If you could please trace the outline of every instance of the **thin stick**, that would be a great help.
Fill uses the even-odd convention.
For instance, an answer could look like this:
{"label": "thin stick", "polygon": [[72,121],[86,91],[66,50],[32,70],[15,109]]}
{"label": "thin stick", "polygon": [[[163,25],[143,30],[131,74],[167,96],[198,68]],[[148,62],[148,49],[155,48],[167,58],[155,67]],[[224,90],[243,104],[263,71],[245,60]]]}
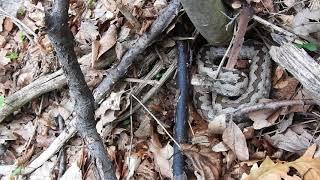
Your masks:
{"label": "thin stick", "polygon": [[[217,80],[220,72],[225,61],[231,48],[234,41],[234,37],[236,36],[233,36],[225,53],[217,69],[217,72],[214,78],[215,79]],[[234,28],[234,32],[236,32],[236,25]]]}
{"label": "thin stick", "polygon": [[296,35],[284,29],[269,22],[259,17],[260,16],[253,15],[252,19],[253,18],[256,21],[262,24],[275,30],[281,33],[290,37],[297,37]]}
{"label": "thin stick", "polygon": [[160,120],[158,120],[148,108],[138,99],[135,95],[131,94],[132,97],[147,111],[150,116],[152,116],[153,119],[154,117],[154,119],[160,126],[170,138],[179,148],[180,150],[181,148],[181,147],[177,142],[170,134],[162,124]]}
{"label": "thin stick", "polygon": [[[166,81],[172,75],[176,68],[176,60],[174,63],[170,65],[170,66],[159,81],[159,84],[156,85],[149,90],[144,96],[142,100],[142,103],[144,103],[150,99],[160,88]],[[117,122],[122,121],[130,116],[132,114],[128,113],[130,114],[125,114],[120,117],[115,121],[113,122]],[[139,109],[141,105],[139,104],[137,104],[137,105],[133,107],[132,113],[136,112]]]}
{"label": "thin stick", "polygon": [[[131,113],[130,118],[130,145],[129,149],[128,164],[128,169],[132,168],[130,167],[129,167],[131,163],[130,164],[131,158],[132,147],[133,141],[133,124],[132,111],[132,107],[133,109],[132,104],[132,95],[130,98],[131,103],[130,104],[130,115]],[[132,94],[132,91],[129,93]],[[131,86],[131,84],[129,85]],[[131,89],[133,88],[129,88]]]}
{"label": "thin stick", "polygon": [[129,78],[125,78],[124,81],[128,82],[132,82],[145,84],[154,85],[161,84],[156,80],[147,80],[143,79]]}

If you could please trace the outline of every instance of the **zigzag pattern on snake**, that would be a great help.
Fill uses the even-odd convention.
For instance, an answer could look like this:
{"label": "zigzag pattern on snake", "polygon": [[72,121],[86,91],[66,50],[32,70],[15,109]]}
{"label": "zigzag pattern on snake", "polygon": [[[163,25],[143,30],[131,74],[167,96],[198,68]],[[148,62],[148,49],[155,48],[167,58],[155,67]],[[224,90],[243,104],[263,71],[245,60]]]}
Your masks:
{"label": "zigzag pattern on snake", "polygon": [[199,114],[205,119],[209,121],[213,120],[214,117],[223,113],[232,113],[236,108],[240,108],[244,106],[255,104],[259,99],[268,98],[271,86],[270,73],[271,59],[268,53],[268,49],[264,46],[258,43],[254,42],[254,46],[242,46],[239,56],[242,59],[250,59],[251,63],[248,75],[237,70],[229,70],[222,67],[217,80],[212,79],[214,78],[217,72],[217,67],[213,62],[222,57],[227,49],[208,46],[201,48],[197,56],[198,73],[192,76],[191,83],[194,87],[193,101]]}

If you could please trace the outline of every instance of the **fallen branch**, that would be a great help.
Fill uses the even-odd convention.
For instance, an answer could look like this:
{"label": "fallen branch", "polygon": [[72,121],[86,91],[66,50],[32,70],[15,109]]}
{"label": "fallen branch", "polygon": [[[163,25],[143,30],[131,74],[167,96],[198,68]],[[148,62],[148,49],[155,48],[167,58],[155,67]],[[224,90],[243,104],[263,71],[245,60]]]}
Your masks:
{"label": "fallen branch", "polygon": [[272,46],[270,50],[270,54],[273,60],[275,61],[281,66],[290,72],[303,86],[310,94],[313,98],[313,99],[318,101],[318,105],[320,105],[320,70],[320,65],[311,57],[307,53],[304,49],[300,49],[290,43],[278,47]]}
{"label": "fallen branch", "polygon": [[45,20],[49,38],[57,54],[57,56],[66,77],[69,88],[71,98],[75,101],[74,111],[76,112],[76,120],[77,118],[76,128],[84,140],[92,156],[99,173],[101,179],[116,179],[116,178],[112,162],[108,156],[104,147],[102,140],[95,127],[94,106],[94,98],[86,82],[77,59],[74,49],[74,44],[75,44],[73,35],[69,27],[68,20],[69,0],[55,0],[51,11],[46,13]]}
{"label": "fallen branch", "polygon": [[41,77],[33,82],[29,85],[21,89],[15,93],[5,98],[5,102],[3,107],[0,108],[0,122],[1,122],[8,116],[21,107],[25,104],[29,102],[33,99],[38,97],[45,93],[58,89],[62,88],[66,83],[65,77],[63,74],[62,70],[59,70],[49,75]]}
{"label": "fallen branch", "polygon": [[110,70],[108,75],[100,84],[94,91],[94,96],[97,103],[100,104],[104,98],[110,94],[113,86],[118,80],[124,76],[128,69],[141,53],[148,47],[156,41],[159,36],[166,28],[177,15],[180,4],[180,0],[173,0],[159,15],[152,25],[149,32],[146,33],[139,38],[133,48],[127,51],[122,58],[119,64]]}

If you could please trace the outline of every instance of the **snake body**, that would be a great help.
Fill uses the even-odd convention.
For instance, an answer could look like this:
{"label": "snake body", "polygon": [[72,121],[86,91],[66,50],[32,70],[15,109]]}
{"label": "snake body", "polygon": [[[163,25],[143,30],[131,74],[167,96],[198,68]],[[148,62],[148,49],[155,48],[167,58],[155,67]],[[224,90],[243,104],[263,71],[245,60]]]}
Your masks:
{"label": "snake body", "polygon": [[243,59],[250,59],[251,63],[248,75],[238,70],[230,70],[222,68],[217,79],[213,79],[217,73],[218,68],[213,62],[222,57],[225,53],[226,49],[209,46],[201,48],[197,56],[197,60],[198,70],[196,74],[192,76],[191,83],[194,87],[194,93],[193,97],[194,103],[199,114],[205,119],[209,121],[213,120],[218,115],[224,113],[232,113],[236,108],[240,108],[244,106],[255,104],[259,99],[268,98],[271,85],[270,76],[271,59],[269,55],[266,47],[258,43],[254,42],[254,46],[242,46],[239,56]]}

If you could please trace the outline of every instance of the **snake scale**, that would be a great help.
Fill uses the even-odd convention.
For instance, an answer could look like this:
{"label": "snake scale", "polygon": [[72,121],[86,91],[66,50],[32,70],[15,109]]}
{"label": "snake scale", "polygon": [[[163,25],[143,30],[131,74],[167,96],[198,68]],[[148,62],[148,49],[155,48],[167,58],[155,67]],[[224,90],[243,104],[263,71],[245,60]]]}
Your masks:
{"label": "snake scale", "polygon": [[271,59],[268,52],[268,49],[257,42],[250,41],[251,46],[243,45],[240,52],[239,57],[242,59],[250,59],[251,63],[248,75],[235,69],[233,70],[222,68],[217,79],[213,79],[217,73],[218,66],[213,64],[217,59],[222,57],[227,50],[224,48],[219,48],[212,46],[206,46],[201,48],[196,59],[198,67],[197,69],[197,73],[192,76],[191,83],[194,87],[193,101],[199,114],[205,119],[209,121],[213,120],[218,115],[225,113],[232,113],[236,108],[240,108],[244,106],[255,104],[259,99],[268,98],[271,86],[270,73]]}

